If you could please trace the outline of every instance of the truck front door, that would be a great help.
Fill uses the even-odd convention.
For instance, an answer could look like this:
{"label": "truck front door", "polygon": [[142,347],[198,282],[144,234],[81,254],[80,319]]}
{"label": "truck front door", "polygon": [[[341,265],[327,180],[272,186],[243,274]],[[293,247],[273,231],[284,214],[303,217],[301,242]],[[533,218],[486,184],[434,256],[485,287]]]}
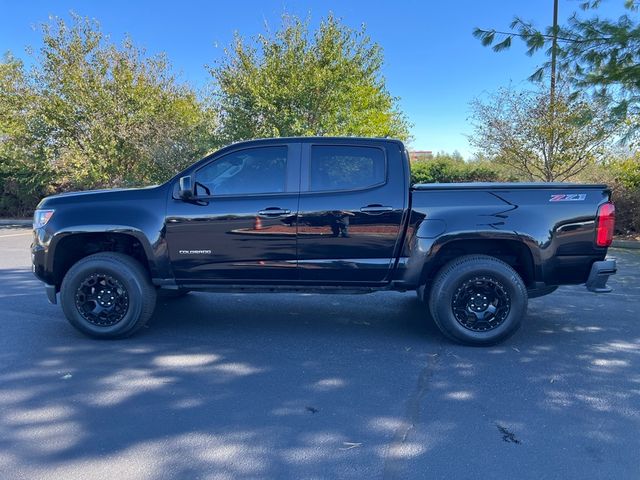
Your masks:
{"label": "truck front door", "polygon": [[291,281],[297,279],[296,258],[296,220],[299,192],[300,144],[284,143],[241,148],[214,158],[194,173],[198,197],[191,201],[185,201],[175,197],[169,201],[166,226],[169,255],[174,273],[179,283],[245,283]]}

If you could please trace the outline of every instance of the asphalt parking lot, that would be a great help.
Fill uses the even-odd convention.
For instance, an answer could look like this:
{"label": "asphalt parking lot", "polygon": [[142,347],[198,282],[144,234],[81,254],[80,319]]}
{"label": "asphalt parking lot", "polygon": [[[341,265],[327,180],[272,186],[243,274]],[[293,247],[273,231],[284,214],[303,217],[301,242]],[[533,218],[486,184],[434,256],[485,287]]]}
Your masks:
{"label": "asphalt parking lot", "polygon": [[563,287],[550,296],[531,300],[525,326],[506,343],[490,348],[470,348],[451,344],[441,336],[413,294],[383,293],[361,296],[191,294],[182,300],[160,300],[150,326],[135,337],[117,342],[86,339],[68,325],[59,306],[48,305],[42,286],[30,273],[29,230],[1,228],[0,239],[0,479],[196,479],[290,478],[294,479],[519,478],[639,478],[640,463],[640,251],[612,250],[619,262],[619,273],[610,282],[615,291],[606,295],[589,294],[583,287]]}

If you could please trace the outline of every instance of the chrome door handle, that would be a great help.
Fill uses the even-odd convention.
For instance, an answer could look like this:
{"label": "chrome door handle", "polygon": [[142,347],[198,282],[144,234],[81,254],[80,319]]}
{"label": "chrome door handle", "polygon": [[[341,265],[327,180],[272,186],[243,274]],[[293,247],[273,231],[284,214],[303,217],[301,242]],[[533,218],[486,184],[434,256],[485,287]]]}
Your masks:
{"label": "chrome door handle", "polygon": [[360,212],[367,214],[380,214],[393,211],[393,207],[390,206],[374,205],[364,207],[360,208]]}
{"label": "chrome door handle", "polygon": [[291,211],[287,209],[283,209],[274,207],[272,207],[265,209],[258,212],[258,216],[271,217],[275,217],[280,216],[287,215],[291,213]]}

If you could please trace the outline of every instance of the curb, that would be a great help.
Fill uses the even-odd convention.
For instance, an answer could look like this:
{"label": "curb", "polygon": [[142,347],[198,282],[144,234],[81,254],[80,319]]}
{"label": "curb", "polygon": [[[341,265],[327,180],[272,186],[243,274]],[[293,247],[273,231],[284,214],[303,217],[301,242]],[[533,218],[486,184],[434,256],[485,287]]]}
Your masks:
{"label": "curb", "polygon": [[632,240],[616,240],[614,239],[611,246],[616,248],[631,249],[640,249],[640,241]]}
{"label": "curb", "polygon": [[0,219],[0,226],[32,226],[33,220],[31,219]]}

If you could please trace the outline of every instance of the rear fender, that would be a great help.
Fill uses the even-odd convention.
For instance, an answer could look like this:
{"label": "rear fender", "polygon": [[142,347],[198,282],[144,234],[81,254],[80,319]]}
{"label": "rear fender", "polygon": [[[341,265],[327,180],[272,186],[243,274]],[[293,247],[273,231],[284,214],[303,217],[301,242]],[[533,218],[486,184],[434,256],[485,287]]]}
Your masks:
{"label": "rear fender", "polygon": [[516,232],[500,231],[464,231],[447,233],[436,238],[423,238],[415,235],[409,248],[410,254],[405,265],[405,269],[402,281],[408,285],[418,286],[432,273],[437,264],[436,260],[438,255],[444,247],[458,241],[493,241],[508,240],[523,245],[532,256],[534,272],[534,279],[538,278],[540,257],[538,249],[532,249]]}

